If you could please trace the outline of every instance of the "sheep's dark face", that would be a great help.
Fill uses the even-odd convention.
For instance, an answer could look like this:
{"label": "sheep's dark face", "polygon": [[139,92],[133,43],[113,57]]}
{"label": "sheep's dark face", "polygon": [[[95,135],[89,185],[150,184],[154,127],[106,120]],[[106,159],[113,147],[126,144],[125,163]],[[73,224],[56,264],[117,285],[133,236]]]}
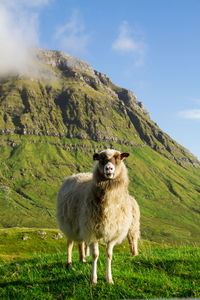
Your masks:
{"label": "sheep's dark face", "polygon": [[129,154],[127,153],[121,153],[115,150],[111,150],[109,149],[98,153],[100,154],[96,153],[94,154],[93,159],[98,161],[98,167],[99,171],[104,178],[107,179],[113,179],[117,177],[117,176],[120,172],[120,166],[123,159],[129,156]]}

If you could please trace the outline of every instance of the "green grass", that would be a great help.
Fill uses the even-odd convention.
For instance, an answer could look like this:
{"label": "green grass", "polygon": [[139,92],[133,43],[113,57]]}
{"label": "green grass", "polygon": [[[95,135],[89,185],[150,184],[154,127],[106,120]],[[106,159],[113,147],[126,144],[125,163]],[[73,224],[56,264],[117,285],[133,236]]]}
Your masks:
{"label": "green grass", "polygon": [[[8,229],[0,229],[0,261],[10,262],[23,261],[21,260],[31,259],[35,255],[42,254],[46,254],[53,253],[61,251],[65,251],[66,247],[66,241],[64,237],[58,240],[54,238],[59,231],[56,229],[49,229],[27,228],[10,228]],[[44,231],[46,234],[38,234],[38,231]]]}
{"label": "green grass", "polygon": [[[46,230],[47,240],[42,240],[40,235],[37,235],[33,229],[8,229],[0,231],[1,244],[8,246],[7,251],[7,258],[1,256],[0,287],[0,299],[116,299],[145,298],[200,297],[200,267],[199,263],[200,255],[200,248],[193,246],[170,246],[144,241],[140,241],[139,251],[140,253],[138,257],[131,257],[129,252],[128,245],[126,241],[121,245],[115,247],[112,264],[112,269],[114,286],[107,284],[105,280],[106,262],[105,249],[104,245],[100,247],[100,256],[98,262],[98,282],[95,287],[89,283],[92,268],[90,256],[85,264],[78,262],[78,251],[76,246],[73,252],[73,264],[70,270],[66,270],[66,244],[64,238],[55,241],[51,238],[56,232],[52,230]],[[21,240],[24,235],[31,237],[29,240]],[[12,256],[15,247],[16,257]],[[13,240],[13,247],[11,247],[11,237]]]}

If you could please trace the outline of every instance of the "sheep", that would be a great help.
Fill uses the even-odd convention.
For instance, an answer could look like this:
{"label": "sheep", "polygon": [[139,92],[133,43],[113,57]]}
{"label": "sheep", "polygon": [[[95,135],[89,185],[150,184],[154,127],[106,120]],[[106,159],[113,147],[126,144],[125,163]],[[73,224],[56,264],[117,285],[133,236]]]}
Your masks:
{"label": "sheep", "polygon": [[67,246],[68,250],[67,261],[67,266],[70,267],[72,263],[72,250],[74,241],[78,242],[81,261],[85,262],[84,251],[84,242],[90,246],[92,254],[92,267],[91,284],[97,284],[97,263],[99,252],[98,243],[103,242],[107,244],[106,251],[107,257],[106,282],[113,284],[111,269],[112,252],[115,245],[121,243],[127,235],[131,226],[133,219],[132,213],[133,209],[133,201],[128,192],[128,173],[123,161],[129,154],[120,152],[112,149],[108,149],[98,153],[93,154],[93,158],[96,162],[92,173],[80,173],[66,178],[63,183],[58,193],[56,216],[60,228],[67,238]]}

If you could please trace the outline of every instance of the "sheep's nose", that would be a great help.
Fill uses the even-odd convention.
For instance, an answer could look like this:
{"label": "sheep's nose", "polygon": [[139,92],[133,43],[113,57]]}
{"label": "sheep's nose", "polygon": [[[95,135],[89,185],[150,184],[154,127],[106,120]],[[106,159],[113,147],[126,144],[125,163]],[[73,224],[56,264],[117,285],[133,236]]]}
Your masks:
{"label": "sheep's nose", "polygon": [[106,169],[106,171],[113,171],[113,167],[111,166],[107,166]]}

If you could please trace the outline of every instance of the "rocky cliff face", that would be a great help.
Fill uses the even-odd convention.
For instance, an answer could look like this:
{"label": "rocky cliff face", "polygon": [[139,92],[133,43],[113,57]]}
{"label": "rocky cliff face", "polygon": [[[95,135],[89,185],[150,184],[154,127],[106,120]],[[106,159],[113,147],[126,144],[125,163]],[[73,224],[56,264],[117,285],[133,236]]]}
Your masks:
{"label": "rocky cliff face", "polygon": [[21,75],[15,74],[0,79],[0,134],[5,135],[11,135],[15,134],[26,135],[52,136],[83,139],[93,140],[99,142],[103,141],[114,142],[120,144],[149,146],[166,157],[183,166],[188,165],[196,167],[200,167],[198,160],[187,150],[175,142],[167,135],[151,120],[148,112],[142,103],[137,100],[136,96],[133,92],[123,88],[118,87],[104,74],[94,70],[88,63],[63,52],[37,49],[34,58],[39,70],[38,74]]}

